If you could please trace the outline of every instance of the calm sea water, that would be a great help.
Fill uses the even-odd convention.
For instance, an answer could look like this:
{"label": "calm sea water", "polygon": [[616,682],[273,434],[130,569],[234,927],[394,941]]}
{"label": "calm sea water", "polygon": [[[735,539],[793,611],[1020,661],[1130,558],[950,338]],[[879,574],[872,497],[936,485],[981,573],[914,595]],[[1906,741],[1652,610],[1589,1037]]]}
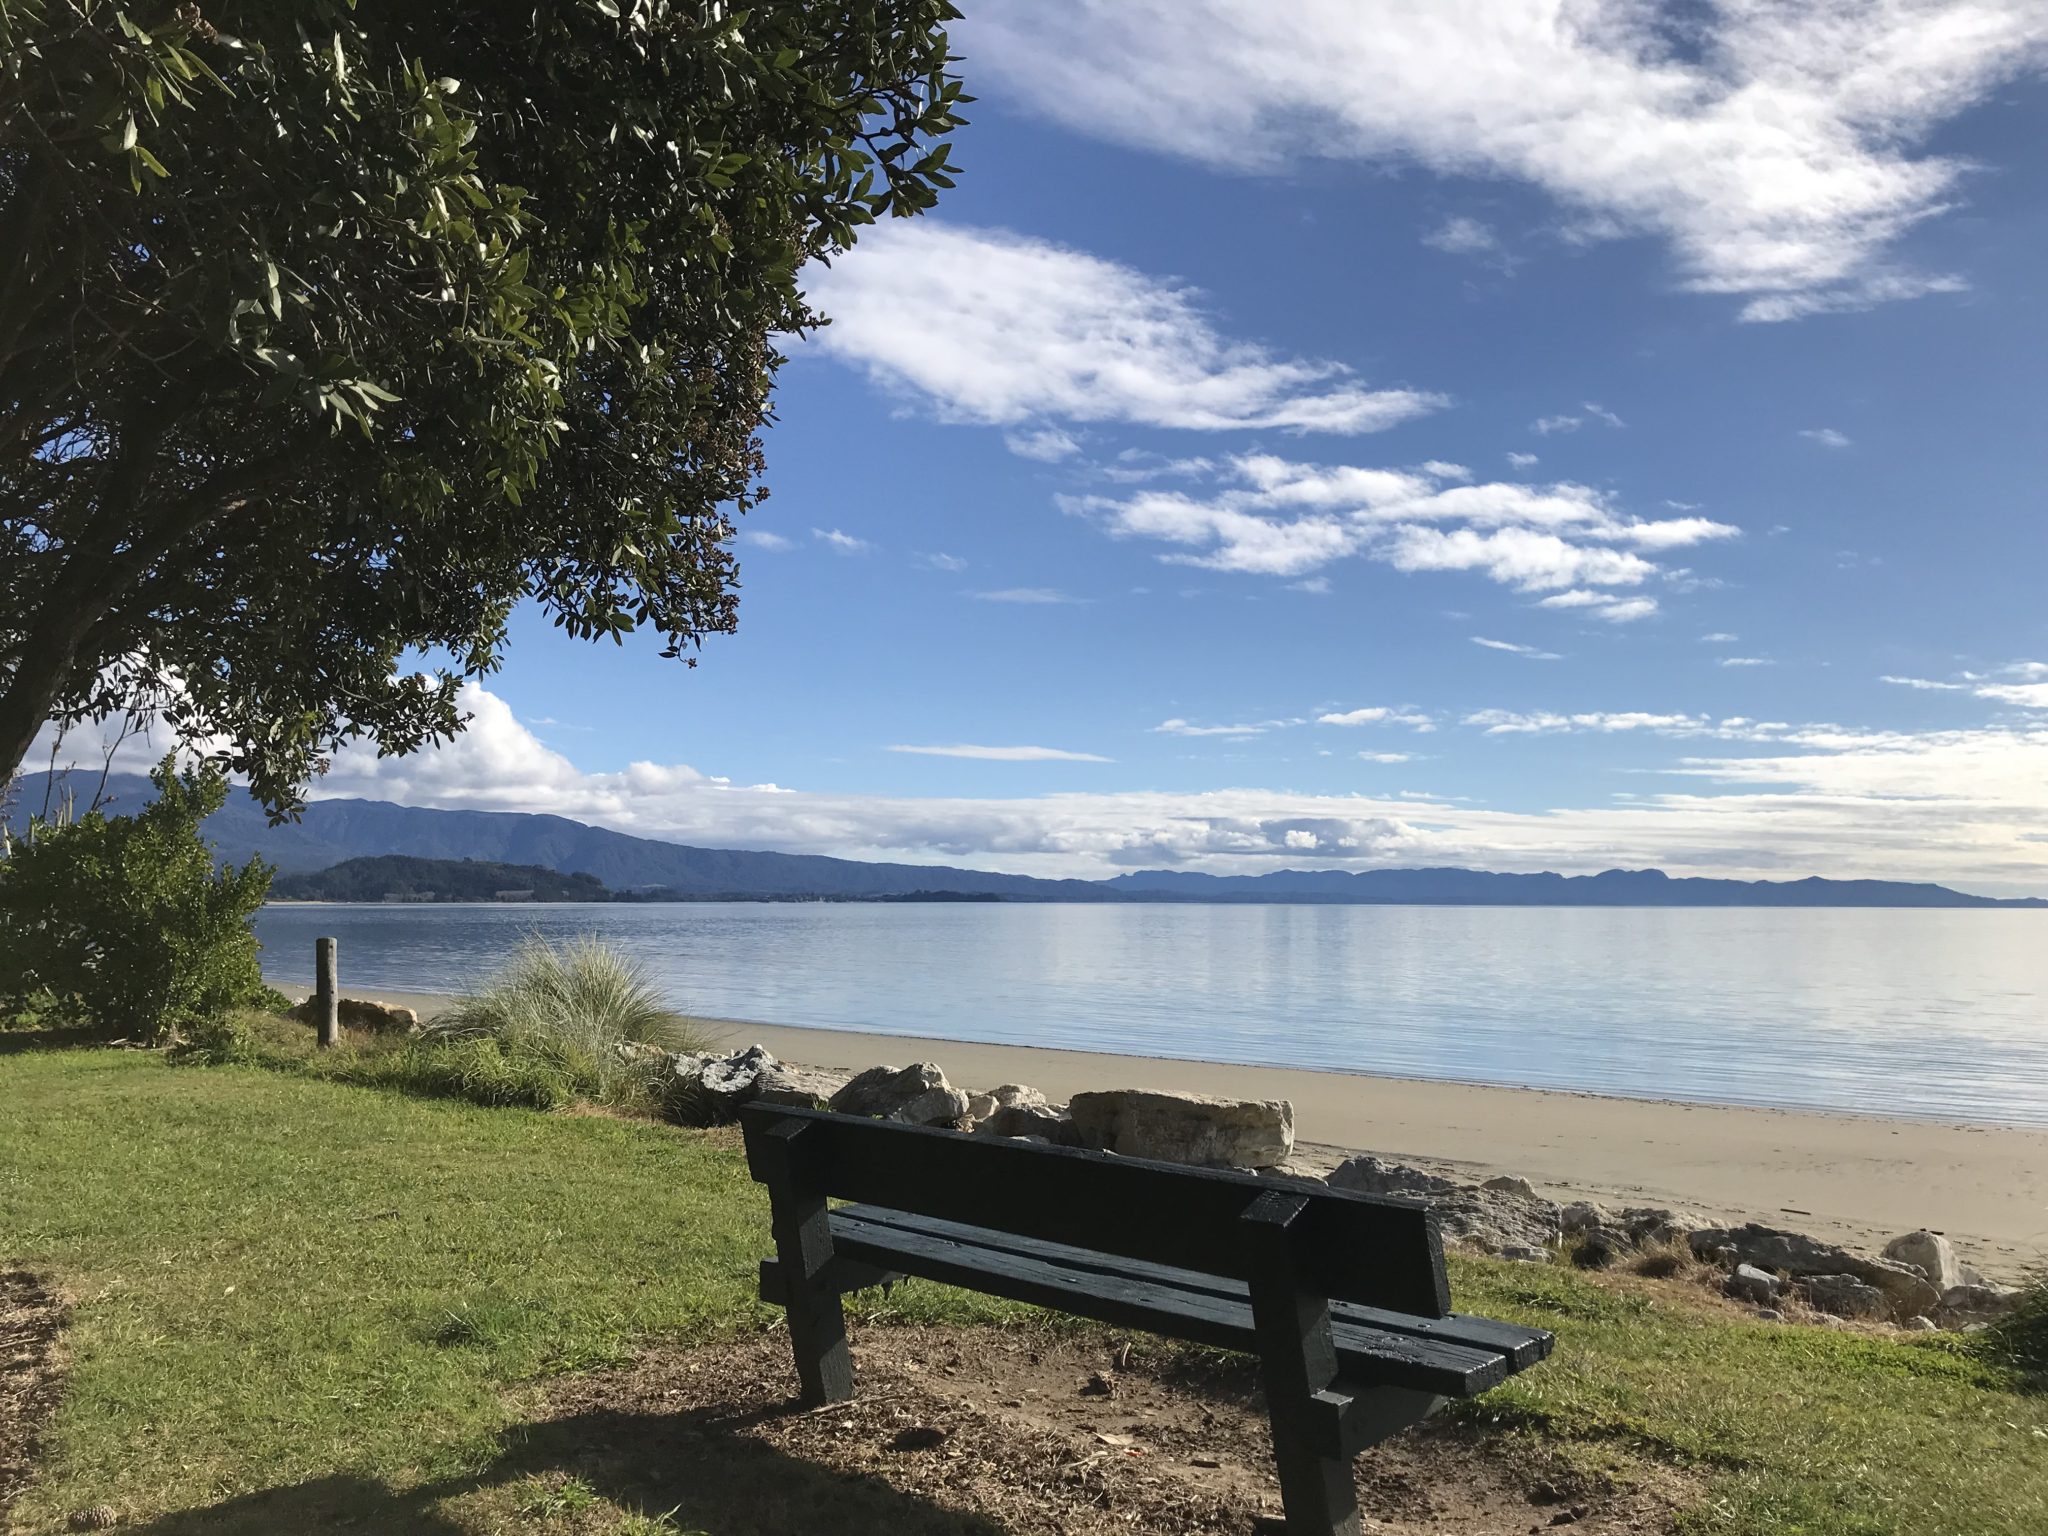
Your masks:
{"label": "calm sea water", "polygon": [[599,936],[641,958],[680,1009],[708,1016],[875,1032],[1730,1103],[1850,1110],[1970,1121],[2048,1124],[2048,911],[1530,909],[1449,907],[681,904],[655,905],[270,906],[256,919],[267,971],[281,984],[309,987],[315,936],[338,935],[344,991],[455,991],[482,981],[526,935]]}

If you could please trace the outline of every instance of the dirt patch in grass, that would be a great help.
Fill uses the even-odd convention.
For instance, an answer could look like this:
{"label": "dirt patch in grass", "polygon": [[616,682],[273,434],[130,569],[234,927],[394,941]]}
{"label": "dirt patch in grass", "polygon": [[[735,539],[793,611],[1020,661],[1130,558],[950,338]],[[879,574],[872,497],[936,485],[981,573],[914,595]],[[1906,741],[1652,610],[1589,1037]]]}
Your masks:
{"label": "dirt patch in grass", "polygon": [[59,1342],[67,1310],[55,1291],[23,1271],[0,1269],[0,1525],[4,1525],[15,1499],[29,1484],[37,1454],[39,1433],[60,1399],[63,1380],[63,1357]]}
{"label": "dirt patch in grass", "polygon": [[[699,1350],[650,1352],[628,1367],[559,1381],[535,1433],[577,1422],[609,1430],[554,1467],[623,1509],[670,1511],[679,1529],[733,1536],[816,1530],[911,1536],[1235,1536],[1281,1528],[1267,1426],[1248,1361],[1029,1329],[951,1329],[895,1326],[858,1329],[854,1345],[860,1387],[855,1402],[808,1413],[789,1407],[794,1381],[784,1333]],[[1602,1536],[1668,1532],[1699,1492],[1688,1476],[1648,1464],[1577,1465],[1523,1437],[1430,1424],[1363,1455],[1355,1464],[1367,1530],[1392,1536],[1515,1536],[1558,1528]],[[727,1478],[677,1480],[678,1464],[728,1468]]]}

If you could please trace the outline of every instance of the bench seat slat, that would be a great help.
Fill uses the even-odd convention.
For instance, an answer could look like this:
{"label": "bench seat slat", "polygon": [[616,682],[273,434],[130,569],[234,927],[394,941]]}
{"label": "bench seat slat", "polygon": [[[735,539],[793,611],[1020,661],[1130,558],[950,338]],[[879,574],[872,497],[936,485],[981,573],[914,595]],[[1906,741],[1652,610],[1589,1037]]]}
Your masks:
{"label": "bench seat slat", "polygon": [[[835,1251],[846,1259],[1139,1329],[1227,1349],[1257,1352],[1249,1300],[1135,1275],[1061,1263],[1061,1245],[1012,1238],[1001,1248],[964,1237],[867,1220],[841,1209],[830,1218]],[[1348,1320],[1333,1327],[1342,1375],[1350,1381],[1402,1388],[1455,1399],[1475,1396],[1504,1380],[1512,1368],[1508,1355],[1499,1350],[1381,1330]]]}
{"label": "bench seat slat", "polygon": [[[867,1205],[848,1205],[833,1212],[835,1235],[842,1221],[857,1220],[867,1225],[951,1238],[968,1244],[1045,1258],[1076,1269],[1124,1276],[1190,1291],[1201,1291],[1249,1305],[1249,1288],[1240,1280],[1063,1245],[1018,1238],[1003,1232]],[[1511,1372],[1519,1371],[1548,1358],[1555,1338],[1546,1330],[1459,1314],[1433,1319],[1345,1302],[1331,1303],[1332,1322],[1462,1346],[1504,1355]]]}

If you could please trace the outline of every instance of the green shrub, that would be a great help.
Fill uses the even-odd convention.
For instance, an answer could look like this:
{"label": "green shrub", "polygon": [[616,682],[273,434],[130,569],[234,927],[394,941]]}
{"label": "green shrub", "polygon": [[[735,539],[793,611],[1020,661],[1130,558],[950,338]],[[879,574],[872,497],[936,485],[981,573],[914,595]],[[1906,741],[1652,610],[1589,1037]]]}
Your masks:
{"label": "green shrub", "polygon": [[[572,1096],[610,1105],[644,1105],[661,1053],[709,1048],[699,1031],[669,1008],[638,962],[595,940],[578,940],[558,947],[536,937],[523,945],[503,972],[480,992],[464,998],[429,1023],[415,1048],[425,1057],[457,1047],[492,1046],[504,1070],[528,1082],[550,1075]],[[482,1070],[483,1055],[473,1052],[466,1058],[471,1070]]]}
{"label": "green shrub", "polygon": [[2022,1290],[2012,1311],[1975,1337],[1983,1354],[2027,1376],[2036,1387],[2048,1389],[2048,1275],[2042,1275]]}
{"label": "green shrub", "polygon": [[5,839],[0,852],[0,1014],[18,1016],[31,1010],[81,1014],[105,1034],[157,1044],[215,1020],[264,993],[249,917],[265,899],[272,871],[260,861],[217,869],[199,824],[226,802],[227,779],[215,769],[179,773],[168,756],[152,774],[157,798],[134,816],[34,819],[20,839]]}

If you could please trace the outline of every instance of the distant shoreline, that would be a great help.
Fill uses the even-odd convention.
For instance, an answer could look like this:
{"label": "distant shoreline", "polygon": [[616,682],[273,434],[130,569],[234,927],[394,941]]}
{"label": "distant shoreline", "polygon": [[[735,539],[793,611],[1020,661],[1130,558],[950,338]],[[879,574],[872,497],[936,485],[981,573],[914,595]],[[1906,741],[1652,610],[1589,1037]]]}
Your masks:
{"label": "distant shoreline", "polygon": [[[1235,1097],[1289,1099],[1303,1148],[1331,1157],[1342,1151],[1367,1151],[1467,1178],[1506,1173],[1528,1178],[1552,1198],[1687,1207],[1734,1220],[1754,1219],[1873,1249],[1902,1232],[1929,1225],[1941,1228],[1986,1274],[2007,1280],[2048,1261],[2048,1129],[1910,1119],[1847,1111],[1773,1109],[1284,1067],[1253,1066],[717,1019],[698,1019],[735,1049],[758,1042],[785,1059],[821,1067],[857,1069],[887,1061],[936,1060],[954,1082],[979,1089],[1023,1081],[1061,1100],[1086,1089],[1127,1086]],[[432,1013],[449,1002],[447,995],[362,988],[359,993]]]}

